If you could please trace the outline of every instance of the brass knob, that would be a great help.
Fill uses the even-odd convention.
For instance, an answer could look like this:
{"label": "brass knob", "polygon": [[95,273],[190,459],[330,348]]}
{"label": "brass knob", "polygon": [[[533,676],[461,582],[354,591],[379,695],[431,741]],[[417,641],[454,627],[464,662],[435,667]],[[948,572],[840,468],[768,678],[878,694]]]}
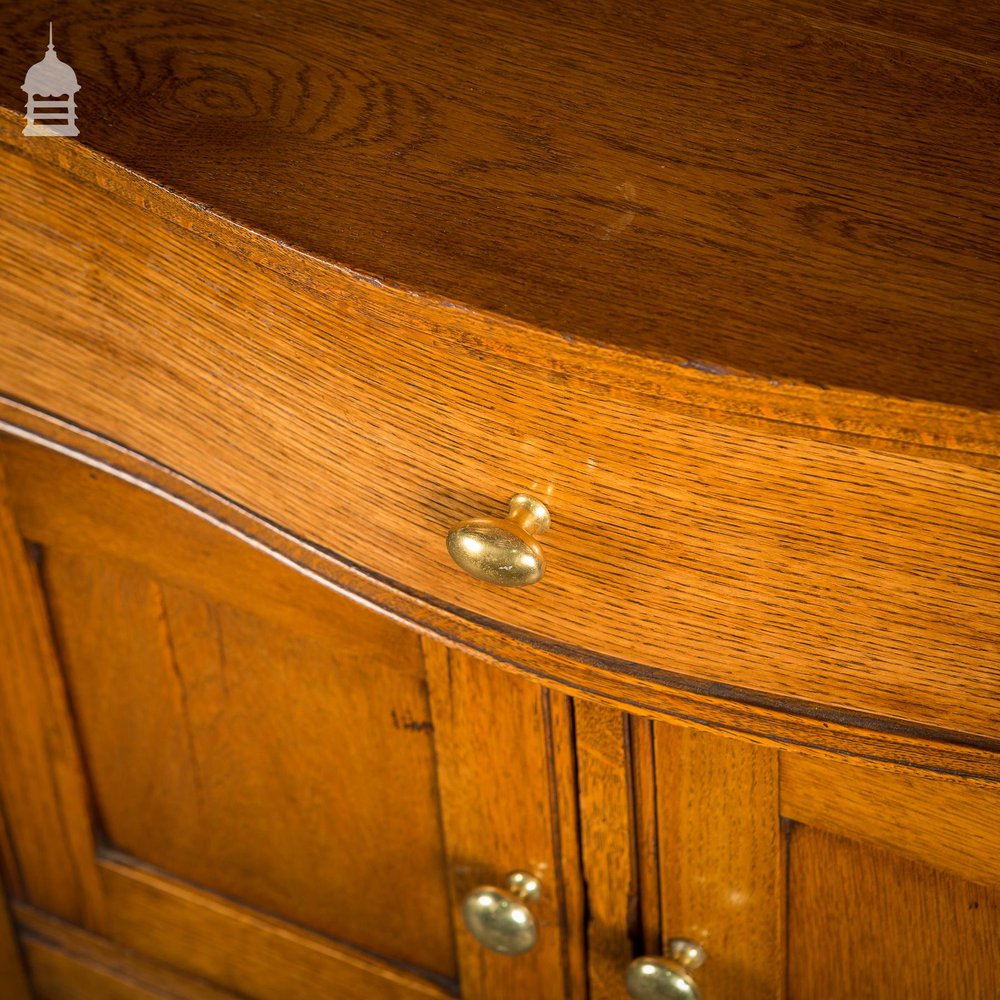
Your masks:
{"label": "brass knob", "polygon": [[539,899],[541,888],[538,879],[526,871],[514,871],[506,877],[506,890],[491,886],[480,886],[472,890],[462,902],[462,917],[468,929],[481,945],[502,954],[517,955],[525,953],[535,945],[538,935],[535,918],[524,902]]}
{"label": "brass knob", "polygon": [[448,550],[455,562],[473,577],[486,582],[506,586],[524,586],[537,582],[544,575],[545,561],[543,552],[535,537],[550,527],[550,513],[543,503],[525,494],[517,494],[510,499],[508,518],[481,518],[464,521],[451,530],[447,538]]}
{"label": "brass knob", "polygon": [[696,942],[682,938],[673,938],[668,941],[667,949],[669,957],[639,957],[629,965],[626,975],[626,989],[631,1000],[700,1000],[700,991],[690,973],[703,965],[706,957],[703,948]]}

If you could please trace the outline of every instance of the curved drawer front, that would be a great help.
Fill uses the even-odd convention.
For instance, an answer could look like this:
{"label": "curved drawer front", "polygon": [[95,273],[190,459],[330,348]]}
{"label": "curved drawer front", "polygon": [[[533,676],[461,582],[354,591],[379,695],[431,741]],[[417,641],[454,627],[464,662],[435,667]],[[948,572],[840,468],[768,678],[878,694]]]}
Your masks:
{"label": "curved drawer front", "polygon": [[[0,178],[6,203],[26,206],[19,218],[4,216],[0,229],[11,268],[0,279],[8,309],[0,345],[0,390],[145,455],[446,613],[605,670],[699,692],[846,718],[858,713],[966,736],[995,736],[1000,696],[996,586],[1000,476],[972,465],[803,437],[779,421],[726,423],[664,399],[655,366],[378,286],[224,224],[77,149],[58,168],[10,151]],[[473,580],[449,561],[446,532],[464,517],[503,515],[508,498],[519,491],[543,499],[551,510],[553,528],[541,539],[549,568],[540,583],[512,591]]]}

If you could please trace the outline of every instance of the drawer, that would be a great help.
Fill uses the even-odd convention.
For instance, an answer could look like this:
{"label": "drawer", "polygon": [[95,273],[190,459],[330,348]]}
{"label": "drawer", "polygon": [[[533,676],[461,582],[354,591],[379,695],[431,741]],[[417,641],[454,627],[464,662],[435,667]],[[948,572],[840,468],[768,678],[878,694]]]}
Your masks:
{"label": "drawer", "polygon": [[[988,456],[899,444],[786,423],[780,405],[802,399],[775,387],[771,419],[722,413],[727,389],[710,385],[692,405],[684,395],[712,379],[664,381],[655,364],[386,288],[248,234],[234,230],[151,186],[141,207],[127,194],[121,172],[76,149],[59,167],[12,156],[2,179],[6,197],[26,206],[18,225],[3,222],[3,237],[18,265],[1,280],[18,284],[0,352],[0,390],[150,459],[175,483],[193,484],[260,518],[290,543],[340,563],[401,603],[420,624],[522,667],[529,648],[536,663],[582,663],[565,684],[617,692],[619,700],[661,707],[722,701],[805,718],[818,731],[846,724],[979,745],[995,737],[1000,701],[997,592],[999,479]],[[444,537],[464,517],[501,514],[517,491],[534,495],[550,507],[553,528],[541,539],[549,567],[540,583],[521,589],[496,588],[471,579],[449,560]],[[88,204],[88,211],[47,219],[41,192],[63,204]],[[119,239],[93,247],[91,220],[97,212]],[[844,421],[858,423],[870,402],[856,394]],[[931,403],[909,414],[931,416]]]}

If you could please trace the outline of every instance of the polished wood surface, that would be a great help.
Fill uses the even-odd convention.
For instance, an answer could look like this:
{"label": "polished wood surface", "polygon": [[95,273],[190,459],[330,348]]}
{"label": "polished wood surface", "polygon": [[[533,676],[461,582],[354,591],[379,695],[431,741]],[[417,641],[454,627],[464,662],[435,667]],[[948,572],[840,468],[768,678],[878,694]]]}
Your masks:
{"label": "polished wood surface", "polygon": [[1000,891],[965,881],[896,855],[808,827],[796,826],[791,832],[789,852],[789,995],[797,1000],[937,1000],[954,997],[994,997],[1000,994]]}
{"label": "polished wood surface", "polygon": [[893,774],[867,767],[817,759],[801,753],[782,753],[780,805],[782,817],[852,839],[862,840],[973,882],[1000,887],[1000,787],[979,787],[926,775]]}
{"label": "polished wood surface", "polygon": [[894,774],[845,762],[837,764],[796,753],[780,754],[780,813],[787,824],[788,996],[805,1000],[852,1000],[857,997],[933,1000],[944,997],[993,997],[1000,991],[1000,873],[997,832],[1000,828],[1000,790],[925,775]]}
{"label": "polished wood surface", "polygon": [[577,699],[575,706],[576,753],[580,804],[582,861],[587,885],[587,951],[590,1000],[618,1000],[622,995],[625,969],[633,957],[639,931],[640,885],[632,785],[632,761],[628,716],[602,705]]}
{"label": "polished wood surface", "polygon": [[[23,954],[33,994],[51,1000],[122,998],[621,1000],[627,962],[690,936],[709,953],[696,977],[708,1000],[984,997],[1000,993],[1000,644],[1000,254],[993,126],[1000,24],[990,11],[917,0],[897,4],[728,1],[710,8],[445,2],[417,11],[394,0],[283,4],[82,2],[55,14],[55,45],[81,78],[79,140],[23,137],[21,80],[32,56],[0,67],[0,449],[0,875],[14,922],[0,925],[0,984]],[[517,491],[541,498],[552,512],[545,579],[519,593],[475,583],[448,559],[443,539],[460,519],[500,514]],[[517,960],[483,950],[459,917],[463,894],[523,866],[542,876],[538,946]],[[41,56],[50,10],[34,1],[0,6],[9,51]]]}
{"label": "polished wood surface", "polygon": [[[623,676],[643,675],[675,688],[852,723],[859,716],[883,717],[898,731],[958,740],[994,736],[997,708],[996,473],[947,461],[836,445],[674,413],[636,384],[599,395],[571,377],[552,381],[553,357],[481,350],[462,333],[465,315],[442,306],[415,327],[411,300],[375,289],[395,312],[378,318],[368,299],[318,296],[305,269],[281,297],[294,330],[261,304],[275,299],[271,290],[246,293],[266,272],[158,219],[160,205],[142,213],[95,190],[58,225],[57,239],[44,206],[74,185],[69,176],[13,157],[10,184],[26,183],[37,193],[14,232],[18,258],[31,262],[6,321],[1,387],[146,454],[295,534],[438,606]],[[545,536],[550,568],[542,583],[512,595],[469,581],[449,560],[441,539],[463,517],[493,512],[516,490],[537,491],[551,506],[554,528]],[[96,287],[77,248],[90,240],[93,199],[101,201],[117,239],[102,250],[105,276]],[[406,350],[383,333],[402,322],[409,315]],[[155,335],[135,336],[142,317],[159,316]],[[235,298],[268,323],[260,335],[250,314],[231,310]],[[189,227],[217,224],[181,205]],[[445,349],[449,328],[463,346]],[[655,635],[644,626],[652,617],[663,625]],[[123,384],[120,358],[132,372]]]}
{"label": "polished wood surface", "polygon": [[[763,744],[803,746],[838,757],[857,754],[889,768],[923,767],[945,773],[995,780],[1000,776],[1000,758],[995,750],[934,737],[928,733],[908,734],[893,726],[870,728],[871,721],[853,716],[840,723],[809,713],[798,715],[768,704],[746,704],[733,700],[731,692],[705,693],[665,685],[662,679],[590,658],[582,663],[563,650],[547,648],[507,629],[497,629],[407,593],[287,533],[136,454],[105,442],[19,404],[0,404],[0,413],[19,436],[76,456],[87,466],[103,469],[159,495],[173,497],[181,508],[198,514],[252,545],[272,552],[279,560],[291,562],[313,579],[339,587],[394,616],[401,617],[443,639],[484,654],[502,667],[530,672],[573,694],[588,691],[622,708],[696,725],[722,726]],[[72,498],[61,517],[71,519],[88,492],[75,487],[72,477],[73,463],[38,457],[52,475],[71,470],[66,496]],[[147,523],[149,499],[140,491],[124,491],[115,501],[127,505],[135,526]],[[23,446],[8,442],[9,459],[25,471],[22,495],[27,495],[37,477],[31,470],[32,462],[16,463]],[[46,491],[32,491],[44,504]],[[114,538],[104,538],[102,545],[115,545]],[[47,524],[58,525],[59,518],[49,517]]]}
{"label": "polished wood surface", "polygon": [[15,855],[19,886],[28,900],[62,918],[96,931],[104,930],[105,914],[94,857],[96,845],[83,763],[78,753],[70,709],[36,565],[31,560],[13,514],[3,461],[0,456],[0,664],[0,715],[3,721],[0,743],[0,783],[6,832]]}
{"label": "polished wood surface", "polygon": [[687,937],[703,945],[708,960],[694,975],[707,997],[739,997],[743,1000],[775,1000],[785,995],[785,873],[779,812],[778,753],[731,739],[658,724],[654,730],[659,831],[662,949],[671,937]]}
{"label": "polished wood surface", "polygon": [[[0,983],[4,984],[8,1000],[30,1000],[31,995],[24,963],[24,958],[9,911],[7,898],[0,898]],[[5,889],[4,883],[0,881],[0,889]]]}
{"label": "polished wood surface", "polygon": [[[66,503],[65,485],[51,479],[39,481],[53,517],[91,517],[92,532],[77,519],[69,535],[44,525],[44,510],[20,524],[28,539],[42,546],[43,579],[103,836],[119,850],[191,881],[390,958],[451,978],[455,971],[423,663],[417,636],[338,597],[319,592],[313,583],[188,516],[182,524],[162,500],[142,520],[106,489],[120,484],[82,472],[76,503]],[[227,594],[237,588],[255,594],[230,605]],[[298,622],[311,616],[312,629]]]}
{"label": "polished wood surface", "polygon": [[[994,995],[1000,962],[996,833],[1000,795],[996,789],[928,775],[903,774],[798,752],[772,753],[739,740],[656,723],[647,742],[641,724],[607,708],[576,702],[581,829],[588,905],[592,997],[621,998],[623,970],[632,954],[662,955],[671,936],[691,937],[707,950],[707,963],[693,975],[706,996],[841,1000],[870,996],[892,998]],[[642,805],[649,764],[654,765],[655,833],[646,830]],[[638,876],[644,855],[658,859],[661,876],[655,889]],[[637,917],[658,906],[658,940],[650,943]],[[869,907],[868,893],[879,898]]]}
{"label": "polished wood surface", "polygon": [[[450,875],[462,997],[472,1000],[498,1000],[529,995],[540,1000],[563,1000],[584,995],[582,960],[582,898],[575,840],[578,832],[563,811],[557,786],[572,782],[572,760],[561,751],[570,750],[566,699],[528,681],[488,667],[480,661],[429,642],[425,649],[438,760],[443,825],[450,852]],[[464,927],[459,910],[465,895],[478,885],[503,886],[503,878],[513,870],[529,870],[542,881],[541,899],[530,904],[540,932],[534,948],[515,958],[485,949]]]}
{"label": "polished wood surface", "polygon": [[[54,40],[81,79],[79,142],[273,240],[389,283],[583,339],[622,348],[724,381],[757,375],[756,391],[766,396],[769,380],[996,410],[1000,285],[994,208],[1000,196],[995,154],[995,55],[1000,33],[992,8],[912,0],[886,8],[854,0],[831,7],[807,0],[770,5],[741,0],[695,9],[685,4],[616,6],[597,0],[560,4],[443,2],[414,9],[397,0],[238,6],[187,0],[143,4],[89,0],[57,12]],[[0,72],[0,101],[20,113],[25,97],[19,88],[30,60],[42,56],[50,5],[30,0],[2,7],[0,27],[12,53]]]}
{"label": "polished wood surface", "polygon": [[[50,478],[40,491],[52,501],[30,519],[39,537],[12,513],[29,505],[9,498],[25,481],[4,462],[2,520],[4,663],[0,700],[3,811],[18,883],[9,888],[16,899],[216,986],[259,1000],[280,996],[309,1000],[334,993],[345,998],[443,996],[457,989],[454,934],[437,792],[437,767],[421,641],[415,634],[316,583],[163,499],[86,468],[68,495],[65,481]],[[70,984],[77,960],[32,946],[29,964],[35,974]],[[154,505],[137,517],[128,493]],[[118,990],[117,979],[100,971],[93,982]],[[30,462],[33,476],[45,476],[48,465]],[[69,510],[73,531],[60,519]]]}
{"label": "polished wood surface", "polygon": [[20,923],[24,929],[23,940],[31,975],[32,997],[36,1000],[162,1000],[168,996],[172,1000],[237,1000],[234,994],[216,989],[203,982],[190,979],[167,968],[146,961],[95,936],[26,907],[18,907]]}
{"label": "polished wood surface", "polygon": [[107,852],[97,863],[108,902],[111,940],[130,951],[150,957],[163,966],[182,971],[194,978],[222,985],[239,996],[259,1000],[326,1000],[332,996],[349,1000],[443,1000],[455,991],[404,968],[387,964],[374,957],[307,930],[157,872],[136,866],[133,859]]}

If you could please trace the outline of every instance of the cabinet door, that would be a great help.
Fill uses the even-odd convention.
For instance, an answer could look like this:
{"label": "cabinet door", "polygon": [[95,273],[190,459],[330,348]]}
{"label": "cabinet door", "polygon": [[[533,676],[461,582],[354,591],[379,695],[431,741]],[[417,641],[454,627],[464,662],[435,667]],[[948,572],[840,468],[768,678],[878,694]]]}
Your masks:
{"label": "cabinet door", "polygon": [[671,937],[697,940],[708,956],[704,966],[693,973],[705,1000],[858,1000],[943,1000],[1000,996],[1000,791],[996,787],[758,747],[735,738],[631,718],[604,707],[576,703],[583,863],[588,892],[588,959],[592,1000],[625,998],[624,971],[633,954],[663,954]]}
{"label": "cabinet door", "polygon": [[[537,907],[544,945],[520,968],[548,984],[537,996],[563,996],[569,926],[561,847],[557,757],[562,702],[534,685],[456,656],[166,500],[44,448],[3,438],[4,487],[0,492],[0,785],[3,801],[0,865],[32,983],[44,997],[177,995],[306,998],[498,997],[477,951],[456,916],[470,881],[497,881],[510,868],[535,866],[548,887]],[[509,809],[521,794],[525,812]]]}

